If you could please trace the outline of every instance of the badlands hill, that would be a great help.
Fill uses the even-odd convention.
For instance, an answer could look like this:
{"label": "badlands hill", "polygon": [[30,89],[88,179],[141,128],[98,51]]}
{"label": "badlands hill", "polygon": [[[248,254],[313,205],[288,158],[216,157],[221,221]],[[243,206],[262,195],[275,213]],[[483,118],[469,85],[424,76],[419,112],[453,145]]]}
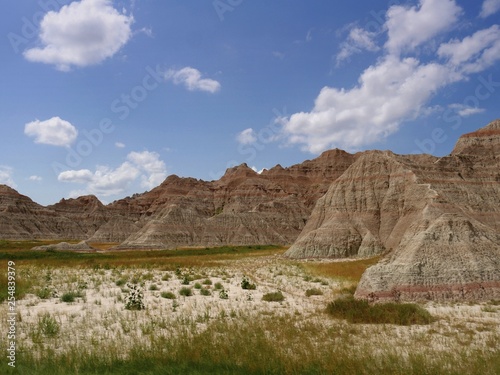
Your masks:
{"label": "badlands hill", "polygon": [[373,300],[458,299],[483,299],[500,298],[500,119],[477,131],[462,136],[449,156],[439,158],[429,155],[397,155],[389,151],[368,151],[352,155],[340,150],[327,151],[317,158],[286,168],[277,166],[258,175],[245,164],[229,169],[221,179],[210,182],[171,175],[159,186],[148,192],[119,200],[105,206],[94,195],[64,200],[45,208],[6,186],[0,186],[0,239],[71,239],[95,242],[120,242],[120,248],[173,248],[185,246],[198,246],[266,244],[293,244],[285,255],[294,258],[334,258],[361,257],[383,254],[382,260],[365,272],[356,292],[357,297]]}
{"label": "badlands hill", "polygon": [[159,186],[148,192],[119,200],[105,206],[95,196],[85,196],[74,199],[63,199],[56,204],[44,207],[4,185],[0,186],[0,239],[59,239],[86,240],[92,242],[121,242],[121,248],[174,248],[182,246],[209,246],[229,244],[239,245],[260,244],[292,244],[303,228],[318,198],[324,195],[332,181],[338,178],[352,163],[357,157],[340,150],[331,150],[314,159],[286,168],[278,165],[259,174],[255,172],[245,164],[229,169],[221,179],[210,182],[171,175]]}
{"label": "badlands hill", "polygon": [[500,121],[496,120],[478,131],[461,136],[451,155],[441,158],[424,155],[396,155],[390,152],[371,151],[363,153],[330,187],[327,193],[319,199],[302,233],[286,254],[291,257],[340,257],[369,256],[382,253],[386,254],[378,264],[369,268],[363,276],[356,292],[357,298],[405,300],[426,299],[490,299],[500,297]]}

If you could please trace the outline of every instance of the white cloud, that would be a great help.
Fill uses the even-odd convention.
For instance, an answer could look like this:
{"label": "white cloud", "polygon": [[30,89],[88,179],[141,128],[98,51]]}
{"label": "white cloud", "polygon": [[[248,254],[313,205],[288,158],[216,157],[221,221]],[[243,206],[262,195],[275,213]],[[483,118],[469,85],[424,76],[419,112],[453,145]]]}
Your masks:
{"label": "white cloud", "polygon": [[494,14],[500,10],[500,0],[485,0],[482,5],[482,8],[480,13],[480,17],[485,18],[493,14]]}
{"label": "white cloud", "polygon": [[141,177],[141,186],[150,189],[158,185],[163,182],[166,177],[166,167],[164,162],[160,159],[160,155],[154,152],[143,151],[145,152],[131,152],[127,157],[127,159],[134,163],[137,167],[145,173]]}
{"label": "white cloud", "polygon": [[124,148],[125,146],[125,144],[121,142],[116,142],[115,145],[115,147],[120,148]]}
{"label": "white cloud", "polygon": [[59,12],[49,11],[42,20],[40,27],[40,35],[41,47],[28,49],[24,53],[25,58],[30,61],[56,65],[59,70],[66,71],[70,70],[72,66],[83,67],[97,64],[114,55],[127,43],[131,36],[131,25],[134,18],[121,13],[114,8],[111,0],[81,0],[62,7]]}
{"label": "white cloud", "polygon": [[[500,44],[499,29],[497,25],[477,32],[461,41],[453,40],[440,46],[436,42],[443,38],[447,30],[456,23],[463,10],[452,0],[421,0],[418,7],[391,6],[387,12],[385,24],[382,29],[386,31],[385,54],[361,73],[355,86],[350,88],[324,87],[316,99],[312,110],[296,113],[284,119],[281,132],[288,144],[300,145],[303,150],[316,153],[335,146],[353,151],[382,140],[397,131],[403,122],[426,116],[443,107],[430,102],[439,90],[453,83],[469,79],[470,74],[482,71],[500,60]],[[363,30],[357,30],[348,38],[354,46],[356,41],[365,48],[375,48],[373,35],[366,35]],[[483,109],[463,106],[454,108],[462,117],[480,113]],[[425,62],[415,57],[420,53],[419,48],[424,42],[435,47],[427,50]],[[435,56],[429,55],[429,51],[436,51]]]}
{"label": "white cloud", "polygon": [[481,113],[485,111],[485,109],[476,107],[472,107],[461,104],[453,104],[449,105],[449,108],[455,109],[460,116],[465,117]]}
{"label": "white cloud", "polygon": [[236,138],[239,143],[242,144],[251,144],[256,142],[257,140],[257,135],[255,131],[251,128],[248,128],[239,133]]}
{"label": "white cloud", "polygon": [[181,84],[185,86],[189,91],[203,91],[213,93],[219,91],[221,86],[219,82],[215,80],[206,78],[202,78],[202,75],[200,71],[194,68],[190,67],[185,67],[178,70],[169,69],[165,74],[165,79],[170,80],[177,85]]}
{"label": "white cloud", "polygon": [[43,180],[43,178],[39,176],[35,175],[33,175],[28,178],[30,181],[39,182]]}
{"label": "white cloud", "polygon": [[28,136],[35,138],[35,143],[66,147],[72,144],[76,139],[78,135],[77,129],[69,122],[57,117],[53,117],[53,118],[43,121],[36,120],[25,125],[24,133]]}
{"label": "white cloud", "polygon": [[86,185],[85,190],[78,190],[79,193],[92,194],[100,196],[108,196],[120,194],[130,188],[131,184],[141,178],[141,187],[146,188],[152,188],[160,184],[166,178],[166,167],[164,162],[159,159],[160,155],[154,152],[145,151],[143,152],[132,152],[128,154],[127,160],[115,169],[105,166],[97,166],[95,173],[87,169],[77,170],[70,170],[62,172],[58,175],[58,180],[62,182],[76,183]]}
{"label": "white cloud", "polygon": [[14,181],[12,176],[13,172],[13,168],[6,166],[1,166],[0,164],[0,184],[2,184],[10,186],[10,187],[16,189],[17,185]]}
{"label": "white cloud", "polygon": [[450,64],[460,68],[460,70],[466,73],[472,73],[481,71],[488,67],[493,65],[496,61],[500,60],[500,26],[494,25],[489,28],[477,31],[473,35],[465,37],[463,40],[453,40],[440,46],[438,50],[438,55],[443,58],[447,58]]}
{"label": "white cloud", "polygon": [[422,65],[416,58],[406,58],[402,60],[393,56],[388,56],[379,63],[366,69],[361,75],[357,86],[349,90],[326,87],[322,89],[311,112],[304,112],[293,114],[283,128],[291,144],[304,144],[304,149],[313,153],[318,153],[330,147],[339,147],[350,149],[373,143],[397,131],[402,121],[418,116],[433,93],[441,87],[453,80],[453,76],[442,65],[431,63]]}
{"label": "white cloud", "polygon": [[388,32],[388,40],[385,46],[391,54],[398,54],[404,50],[411,50],[450,28],[458,19],[463,10],[455,4],[455,0],[420,0],[418,8],[417,6],[408,7],[397,5],[390,7],[386,14],[387,20],[385,25]]}
{"label": "white cloud", "polygon": [[93,181],[94,175],[90,170],[86,169],[81,169],[83,170],[70,170],[62,172],[58,175],[58,180],[62,182],[83,183],[88,183]]}
{"label": "white cloud", "polygon": [[353,27],[350,31],[346,41],[341,44],[341,48],[339,52],[336,57],[337,64],[338,64],[347,59],[354,54],[360,53],[364,50],[373,51],[371,52],[377,51],[381,48],[376,45],[374,40],[377,35],[376,33],[368,31],[358,27]]}

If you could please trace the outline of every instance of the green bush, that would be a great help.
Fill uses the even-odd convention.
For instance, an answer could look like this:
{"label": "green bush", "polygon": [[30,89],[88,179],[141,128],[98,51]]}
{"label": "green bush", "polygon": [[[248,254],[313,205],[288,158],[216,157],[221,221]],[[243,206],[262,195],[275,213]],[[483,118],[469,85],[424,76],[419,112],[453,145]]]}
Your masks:
{"label": "green bush", "polygon": [[171,299],[176,299],[176,297],[174,293],[170,292],[161,292],[161,294],[160,294],[162,298]]}
{"label": "green bush", "polygon": [[144,310],[145,308],[144,301],[143,303],[144,295],[142,289],[138,285],[130,284],[126,284],[129,289],[127,296],[125,298],[125,309],[130,310]]}
{"label": "green bush", "polygon": [[211,294],[212,294],[210,290],[205,288],[203,288],[200,290],[200,294],[204,296],[211,296]]}
{"label": "green bush", "polygon": [[187,287],[182,287],[179,292],[180,295],[185,297],[192,296],[193,294],[192,289]]}
{"label": "green bush", "polygon": [[201,289],[202,287],[202,285],[201,284],[197,282],[197,283],[194,284],[194,288],[197,289]]}
{"label": "green bush", "polygon": [[224,289],[222,284],[220,282],[216,282],[214,286],[215,290],[220,290]]}
{"label": "green bush", "polygon": [[155,291],[159,290],[158,286],[155,284],[151,284],[149,288],[150,291]]}
{"label": "green bush", "polygon": [[281,291],[276,291],[278,292],[273,292],[264,294],[262,298],[263,301],[272,302],[282,302],[285,298]]}
{"label": "green bush", "polygon": [[116,286],[120,286],[118,287],[125,285],[126,281],[124,278],[121,278],[119,279],[115,282]]}
{"label": "green bush", "polygon": [[206,279],[201,283],[204,285],[212,285],[212,281],[210,279]]}
{"label": "green bush", "polygon": [[315,295],[323,295],[323,293],[320,289],[314,288],[310,289],[307,289],[305,293],[306,296],[309,297]]}
{"label": "green bush", "polygon": [[40,332],[44,335],[48,337],[53,337],[57,336],[60,330],[60,326],[58,322],[48,313],[46,313],[39,317],[38,322],[38,328]]}
{"label": "green bush", "polygon": [[220,290],[219,294],[219,298],[222,299],[228,299],[229,297],[228,293],[223,289],[221,290]]}
{"label": "green bush", "polygon": [[70,303],[74,302],[76,298],[80,298],[84,296],[82,294],[80,291],[76,292],[70,291],[72,292],[67,292],[63,294],[60,298],[61,301],[63,302]]}
{"label": "green bush", "polygon": [[394,324],[401,325],[424,324],[428,324],[434,321],[432,315],[427,310],[416,304],[390,303],[385,303],[370,305],[366,300],[358,300],[351,296],[345,298],[341,298],[328,304],[326,310],[333,318],[344,319],[351,323],[380,324]]}
{"label": "green bush", "polygon": [[46,287],[38,289],[35,293],[41,299],[47,299],[51,298],[53,294],[50,288]]}
{"label": "green bush", "polygon": [[242,280],[241,285],[242,289],[249,290],[255,290],[256,288],[256,284],[249,283],[251,282],[249,280],[245,275]]}

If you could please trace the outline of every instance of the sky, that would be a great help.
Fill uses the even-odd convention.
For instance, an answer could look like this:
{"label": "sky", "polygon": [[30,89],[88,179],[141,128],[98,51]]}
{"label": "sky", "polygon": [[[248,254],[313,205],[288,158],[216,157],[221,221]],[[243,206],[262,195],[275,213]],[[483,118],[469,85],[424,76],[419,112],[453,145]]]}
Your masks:
{"label": "sky", "polygon": [[441,156],[449,154],[459,136],[483,126],[500,117],[500,0],[360,0],[348,2],[293,0],[41,0],[10,2],[0,14],[0,83],[0,184],[7,184],[42,205],[54,204],[61,199],[93,194],[106,203],[154,188],[171,174],[210,181],[221,177],[227,168],[244,163],[258,171],[279,164],[288,166],[319,156],[323,151],[337,147],[352,152],[374,149],[390,150],[398,154],[425,153]]}

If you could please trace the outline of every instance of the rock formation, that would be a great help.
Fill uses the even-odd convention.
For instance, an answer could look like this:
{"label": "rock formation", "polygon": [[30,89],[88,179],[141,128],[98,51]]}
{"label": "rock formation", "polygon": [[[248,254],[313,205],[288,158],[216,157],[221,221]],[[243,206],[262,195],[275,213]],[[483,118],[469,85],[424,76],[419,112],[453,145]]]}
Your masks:
{"label": "rock formation", "polygon": [[428,155],[397,155],[389,151],[367,151],[353,155],[337,149],[325,152],[317,158],[286,168],[278,165],[259,174],[244,164],[227,170],[221,179],[209,182],[195,179],[170,176],[159,186],[148,192],[121,199],[105,206],[94,196],[63,200],[53,206],[43,207],[5,185],[0,185],[0,239],[71,239],[121,243],[120,248],[154,248],[169,249],[185,246],[198,246],[268,244],[293,244],[285,255],[296,258],[325,257],[364,257],[382,254],[382,260],[364,273],[355,296],[372,300],[457,299],[481,299],[500,298],[500,120],[472,133],[463,135],[450,155],[440,158]]}
{"label": "rock formation", "polygon": [[70,251],[81,251],[90,252],[88,251],[94,252],[98,250],[91,246],[85,241],[82,241],[76,244],[71,244],[66,242],[62,242],[57,244],[49,245],[45,245],[33,247],[32,250],[38,251],[43,250],[47,250]]}
{"label": "rock formation", "polygon": [[374,300],[393,299],[399,300],[432,299],[489,299],[500,297],[500,121],[494,121],[484,128],[461,137],[451,155],[441,158],[424,155],[398,155],[388,152],[372,151],[364,153],[331,185],[325,196],[319,199],[304,230],[286,255],[292,257],[340,257],[367,256],[388,252],[381,262],[369,268],[363,276],[356,292],[356,297]]}

